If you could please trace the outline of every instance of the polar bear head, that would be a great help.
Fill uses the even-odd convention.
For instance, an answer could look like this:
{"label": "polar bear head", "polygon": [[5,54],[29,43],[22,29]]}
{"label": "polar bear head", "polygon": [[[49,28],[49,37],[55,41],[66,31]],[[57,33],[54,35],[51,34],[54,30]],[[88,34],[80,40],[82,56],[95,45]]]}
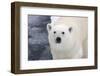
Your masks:
{"label": "polar bear head", "polygon": [[48,24],[47,27],[49,37],[49,41],[50,39],[52,43],[53,42],[55,44],[61,44],[65,42],[66,40],[70,41],[68,40],[71,39],[73,32],[73,27],[71,26],[67,27],[69,26],[61,25],[56,25]]}
{"label": "polar bear head", "polygon": [[48,37],[51,49],[52,48],[56,48],[60,49],[64,48],[68,50],[69,50],[74,47],[74,46],[77,42],[78,41],[76,35],[78,34],[75,34],[75,29],[76,31],[75,27],[71,26],[72,25],[68,26],[62,24],[56,25],[48,24],[47,27],[48,33]]}

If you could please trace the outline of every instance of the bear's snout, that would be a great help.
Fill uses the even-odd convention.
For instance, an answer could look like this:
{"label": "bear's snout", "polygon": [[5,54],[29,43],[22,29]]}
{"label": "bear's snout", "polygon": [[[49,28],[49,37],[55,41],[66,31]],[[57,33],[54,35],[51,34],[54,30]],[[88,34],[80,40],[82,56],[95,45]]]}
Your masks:
{"label": "bear's snout", "polygon": [[56,43],[61,43],[61,38],[59,37],[56,38]]}

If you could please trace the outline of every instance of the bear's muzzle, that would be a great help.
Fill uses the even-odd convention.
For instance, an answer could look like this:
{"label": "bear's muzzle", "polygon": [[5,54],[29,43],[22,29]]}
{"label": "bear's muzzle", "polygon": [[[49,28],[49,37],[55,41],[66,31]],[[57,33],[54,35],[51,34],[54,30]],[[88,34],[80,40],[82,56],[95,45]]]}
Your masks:
{"label": "bear's muzzle", "polygon": [[59,37],[56,38],[56,43],[61,43],[61,38]]}

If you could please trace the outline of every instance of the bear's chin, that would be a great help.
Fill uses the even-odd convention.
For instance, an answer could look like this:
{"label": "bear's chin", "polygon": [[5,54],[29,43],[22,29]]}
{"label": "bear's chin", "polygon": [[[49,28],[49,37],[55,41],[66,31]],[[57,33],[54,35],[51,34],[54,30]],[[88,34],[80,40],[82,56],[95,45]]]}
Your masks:
{"label": "bear's chin", "polygon": [[59,51],[66,50],[64,51],[69,51],[69,50],[73,49],[73,45],[69,44],[66,44],[62,42],[61,43],[57,43],[55,42],[52,46],[51,44],[51,48]]}

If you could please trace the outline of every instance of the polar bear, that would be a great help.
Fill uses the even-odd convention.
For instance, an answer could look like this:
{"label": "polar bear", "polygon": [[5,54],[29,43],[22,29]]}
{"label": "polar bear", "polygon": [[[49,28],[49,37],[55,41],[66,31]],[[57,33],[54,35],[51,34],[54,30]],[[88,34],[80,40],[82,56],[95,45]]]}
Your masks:
{"label": "polar bear", "polygon": [[87,21],[88,22],[87,18],[83,17],[51,17],[51,23],[48,23],[47,26],[48,34],[48,38],[50,46],[51,52],[54,60],[55,59],[68,59],[83,58],[87,58],[88,53],[87,48],[87,41],[88,37],[87,33],[88,25]]}

